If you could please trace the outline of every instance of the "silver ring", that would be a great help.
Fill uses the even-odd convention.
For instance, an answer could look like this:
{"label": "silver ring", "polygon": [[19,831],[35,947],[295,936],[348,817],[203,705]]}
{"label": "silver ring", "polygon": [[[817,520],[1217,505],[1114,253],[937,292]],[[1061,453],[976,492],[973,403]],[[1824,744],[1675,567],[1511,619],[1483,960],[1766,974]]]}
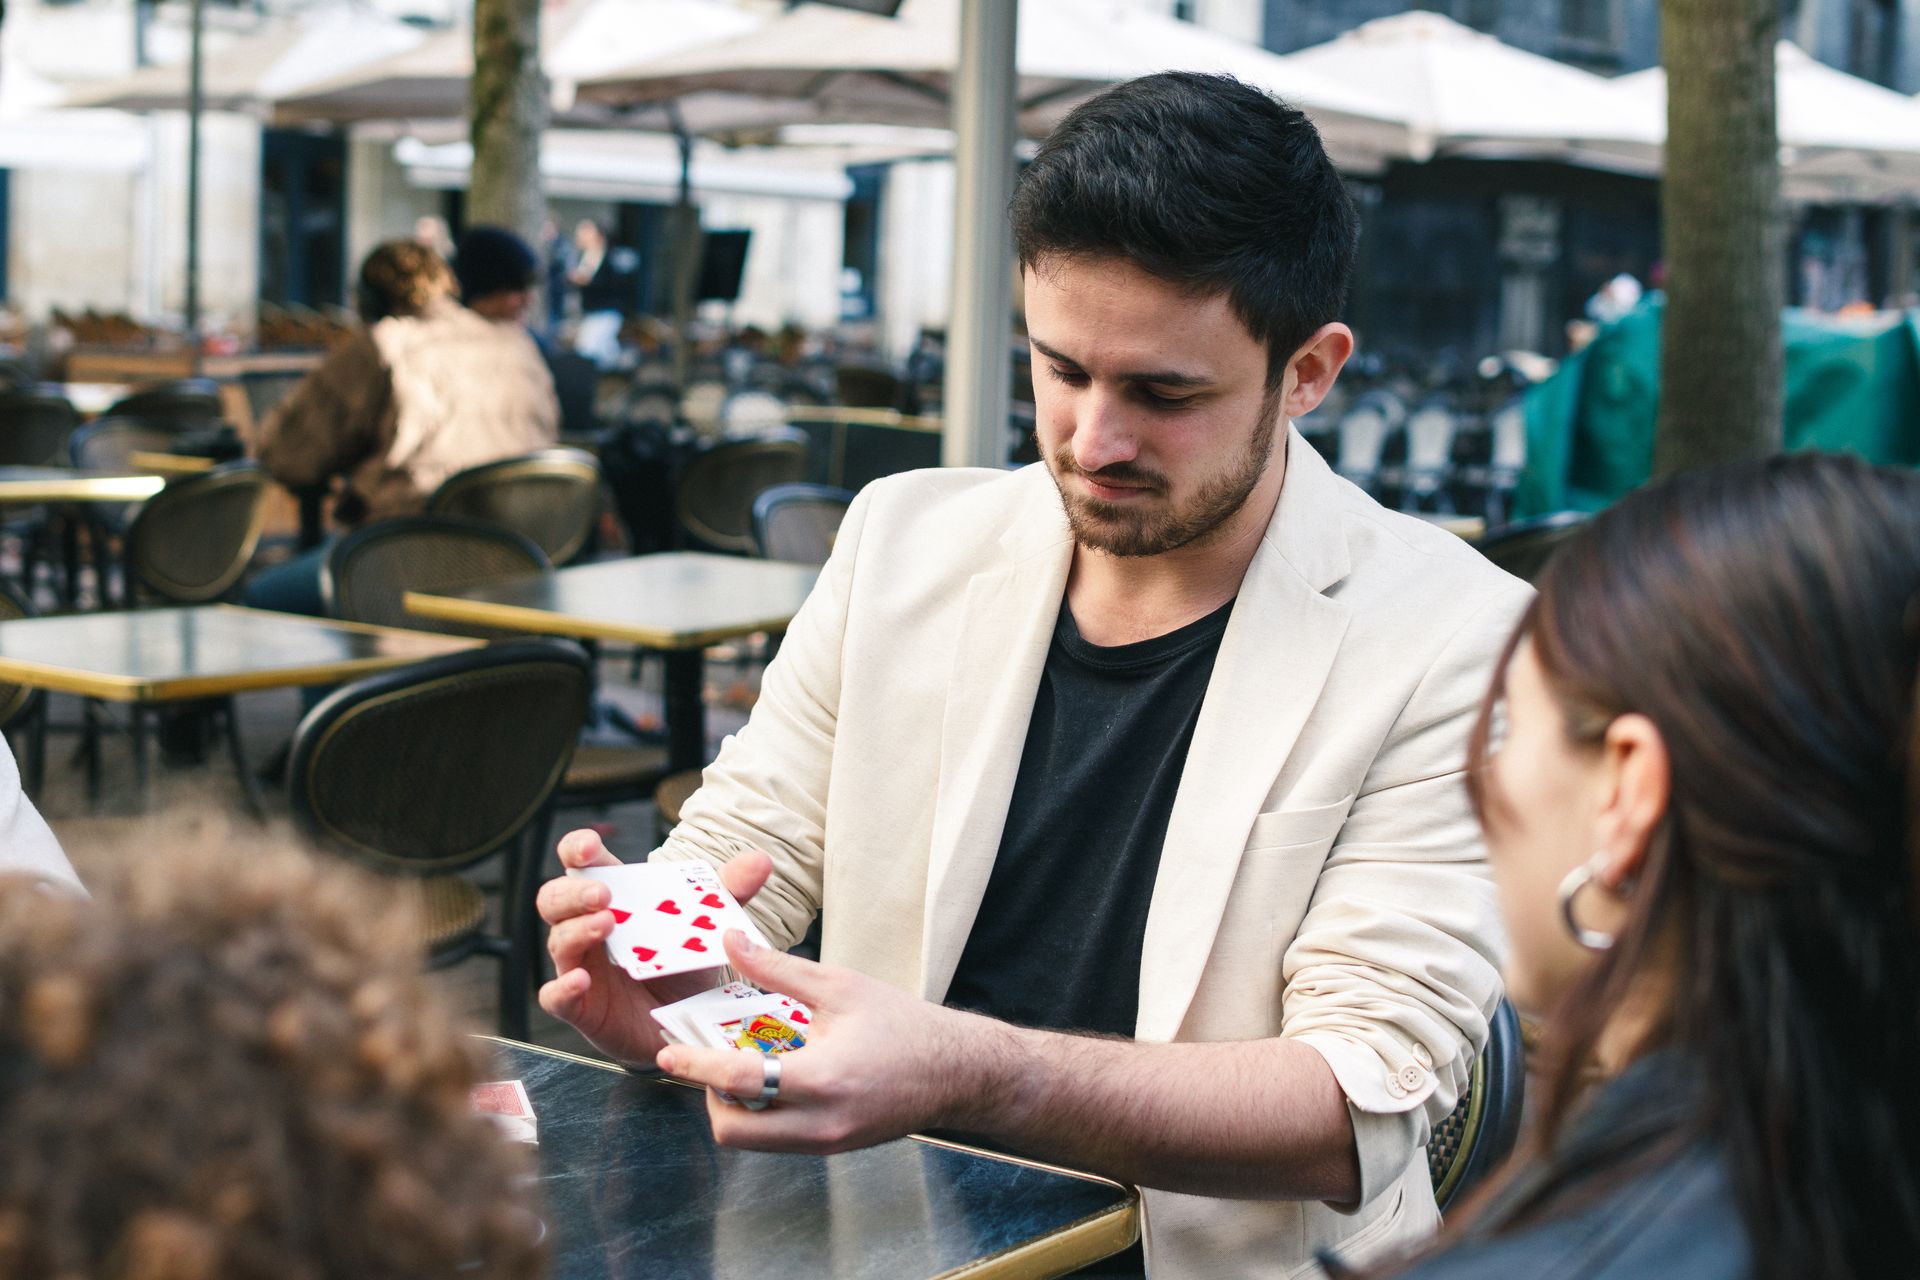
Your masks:
{"label": "silver ring", "polygon": [[767,1054],[761,1057],[763,1082],[760,1092],[754,1098],[742,1100],[742,1104],[749,1109],[757,1111],[766,1109],[778,1096],[781,1084],[781,1061],[777,1055]]}

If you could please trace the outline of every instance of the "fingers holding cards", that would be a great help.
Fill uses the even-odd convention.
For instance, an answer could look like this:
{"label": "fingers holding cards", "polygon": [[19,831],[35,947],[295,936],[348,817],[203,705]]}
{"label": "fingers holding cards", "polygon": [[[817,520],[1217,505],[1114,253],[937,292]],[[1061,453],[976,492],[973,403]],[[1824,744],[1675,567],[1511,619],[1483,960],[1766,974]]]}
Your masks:
{"label": "fingers holding cards", "polygon": [[592,866],[579,870],[578,877],[604,885],[609,892],[608,907],[613,923],[605,941],[610,961],[641,982],[728,964],[721,938],[726,929],[738,929],[763,946],[767,945],[756,924],[723,883],[713,865],[698,861],[675,861],[632,865]]}

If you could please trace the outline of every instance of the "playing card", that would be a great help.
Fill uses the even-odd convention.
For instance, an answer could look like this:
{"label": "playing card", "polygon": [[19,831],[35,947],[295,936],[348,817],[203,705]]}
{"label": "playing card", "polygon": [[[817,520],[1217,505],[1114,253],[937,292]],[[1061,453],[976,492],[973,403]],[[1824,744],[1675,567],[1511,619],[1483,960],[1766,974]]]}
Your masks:
{"label": "playing card", "polygon": [[696,1044],[704,1043],[696,1038],[690,1019],[697,1012],[705,1008],[731,1006],[742,1000],[763,994],[758,989],[746,983],[736,981],[653,1010],[652,1016],[669,1039],[677,1043]]}
{"label": "playing card", "polygon": [[517,1079],[476,1085],[470,1092],[471,1103],[476,1111],[492,1119],[508,1139],[537,1145],[537,1123],[523,1083]]}
{"label": "playing card", "polygon": [[609,885],[616,924],[606,944],[613,962],[639,981],[722,966],[727,963],[721,940],[726,929],[738,928],[759,945],[767,945],[764,937],[747,913],[721,884],[716,870],[706,862],[693,860],[585,868],[576,873]]}
{"label": "playing card", "polygon": [[689,1015],[692,1032],[700,1042],[716,1048],[749,1049],[768,1054],[784,1053],[804,1047],[811,1027],[812,1013],[803,1003],[777,993],[766,993],[724,1004],[710,1004]]}

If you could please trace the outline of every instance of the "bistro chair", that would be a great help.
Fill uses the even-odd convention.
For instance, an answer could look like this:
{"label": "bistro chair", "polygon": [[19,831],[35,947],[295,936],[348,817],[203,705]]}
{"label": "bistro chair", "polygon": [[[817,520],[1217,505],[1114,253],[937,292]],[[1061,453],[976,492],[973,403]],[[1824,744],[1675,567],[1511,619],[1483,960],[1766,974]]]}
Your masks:
{"label": "bistro chair", "polygon": [[[445,967],[477,953],[499,960],[499,1030],[513,1039],[527,1039],[529,989],[538,965],[534,896],[554,798],[586,716],[592,681],[590,662],[577,645],[526,639],[446,655],[340,687],[308,713],[295,732],[289,767],[289,796],[296,823],[326,846],[380,874],[404,880],[420,906],[422,941],[431,968]],[[499,932],[488,932],[485,894],[463,871],[497,856],[505,862]]]}
{"label": "bistro chair", "polygon": [[170,429],[177,433],[216,427],[223,421],[225,416],[218,385],[208,379],[183,379],[144,387],[114,403],[103,416],[138,418]]}
{"label": "bistro chair", "polygon": [[1503,997],[1491,1019],[1487,1046],[1474,1062],[1465,1091],[1454,1109],[1434,1131],[1427,1145],[1428,1164],[1436,1201],[1443,1213],[1510,1155],[1519,1133],[1525,1086],[1525,1057],[1520,1020],[1514,1006]]}
{"label": "bistro chair", "polygon": [[761,493],[754,501],[752,513],[754,535],[758,553],[764,559],[819,565],[826,562],[839,527],[855,494],[849,490],[807,483],[778,485]]}
{"label": "bistro chair", "polygon": [[778,485],[799,482],[806,476],[808,440],[801,432],[784,432],[777,436],[722,444],[702,452],[687,463],[678,483],[676,508],[681,527],[696,546],[723,552],[751,555],[756,549],[752,524],[753,501],[763,492]]}
{"label": "bistro chair", "polygon": [[[0,683],[0,731],[23,730],[33,746],[30,754],[14,753],[21,758],[22,787],[30,797],[40,797],[44,782],[46,747],[46,696],[44,691],[20,684]],[[0,580],[0,621],[35,617],[37,613],[27,596],[10,583]]]}
{"label": "bistro chair", "polygon": [[[379,520],[343,537],[332,550],[322,574],[322,594],[332,617],[369,624],[497,639],[522,635],[439,620],[410,612],[403,603],[406,592],[443,594],[549,571],[552,565],[533,539],[500,527],[440,515]],[[563,806],[608,804],[646,796],[666,771],[666,752],[661,746],[587,744],[578,747],[562,780],[557,802]]]}
{"label": "bistro chair", "polygon": [[64,396],[30,386],[0,392],[0,466],[57,466],[66,457],[69,439],[80,422],[79,414]]}
{"label": "bistro chair", "polygon": [[1489,431],[1490,455],[1485,463],[1462,467],[1458,476],[1463,482],[1478,489],[1482,495],[1482,508],[1490,526],[1504,521],[1526,464],[1527,452],[1526,420],[1523,401],[1516,399],[1503,406],[1492,415]]}
{"label": "bistro chair", "polygon": [[1335,469],[1342,476],[1371,494],[1378,493],[1382,457],[1387,439],[1397,422],[1385,404],[1365,396],[1339,420],[1335,457]]}
{"label": "bistro chair", "polygon": [[553,448],[472,467],[445,480],[426,502],[426,514],[458,517],[495,525],[524,535],[540,546],[552,564],[565,564],[579,556],[588,544],[601,509],[601,473],[592,455],[577,449]]}
{"label": "bistro chair", "polygon": [[1477,549],[1497,566],[1529,582],[1534,581],[1559,545],[1581,528],[1591,518],[1587,512],[1563,511],[1514,522],[1490,529],[1474,543]]}
{"label": "bistro chair", "polygon": [[834,367],[833,374],[837,402],[846,407],[887,409],[896,407],[901,395],[902,383],[898,375],[889,369],[867,365],[845,364]]}
{"label": "bistro chair", "polygon": [[1407,451],[1404,463],[1381,468],[1378,480],[1382,488],[1393,488],[1399,491],[1401,510],[1449,509],[1445,487],[1451,471],[1451,454],[1458,426],[1456,415],[1441,403],[1428,403],[1415,410],[1405,422]]}
{"label": "bistro chair", "polygon": [[[216,601],[228,596],[246,572],[261,535],[271,482],[255,463],[240,461],[176,479],[139,507],[125,532],[123,602],[130,606],[141,590],[170,603],[195,604]],[[106,599],[106,583],[101,583],[101,595]]]}

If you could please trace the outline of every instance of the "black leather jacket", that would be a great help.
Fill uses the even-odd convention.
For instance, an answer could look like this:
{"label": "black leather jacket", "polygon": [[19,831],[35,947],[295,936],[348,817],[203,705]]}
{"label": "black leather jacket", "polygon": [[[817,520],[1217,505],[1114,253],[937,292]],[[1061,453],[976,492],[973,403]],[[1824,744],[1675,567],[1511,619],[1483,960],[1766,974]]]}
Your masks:
{"label": "black leather jacket", "polygon": [[[1689,1119],[1700,1114],[1693,1103],[1709,1078],[1670,1053],[1650,1055],[1601,1088],[1568,1126],[1553,1156],[1522,1169],[1451,1246],[1393,1274],[1396,1280],[1619,1280],[1669,1276],[1689,1280],[1743,1280],[1751,1275],[1751,1250],[1722,1159],[1707,1142],[1687,1139]],[[1516,1228],[1508,1225],[1523,1216],[1528,1224]]]}

